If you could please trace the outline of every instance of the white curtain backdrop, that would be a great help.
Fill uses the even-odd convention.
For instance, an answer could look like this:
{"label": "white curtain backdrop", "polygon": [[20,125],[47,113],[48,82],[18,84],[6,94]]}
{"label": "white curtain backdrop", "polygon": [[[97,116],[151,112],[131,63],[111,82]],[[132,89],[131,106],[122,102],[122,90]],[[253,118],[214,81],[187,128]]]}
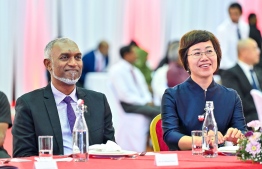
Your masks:
{"label": "white curtain backdrop", "polygon": [[[109,42],[110,46],[110,66],[120,59],[119,48],[129,43],[131,39],[135,40],[138,44],[149,52],[149,63],[154,69],[165,53],[167,43],[172,40],[177,40],[186,32],[193,29],[205,29],[215,33],[217,27],[228,15],[227,7],[233,0],[130,0],[27,0],[0,0],[0,75],[1,81],[0,86],[0,90],[6,93],[11,102],[12,96],[12,85],[15,85],[15,99],[25,93],[47,85],[45,69],[43,63],[45,45],[51,40],[59,36],[66,36],[76,41],[83,53],[95,48],[100,40],[105,40]],[[249,10],[253,8],[249,0],[241,0],[240,3],[245,4],[249,3]]]}

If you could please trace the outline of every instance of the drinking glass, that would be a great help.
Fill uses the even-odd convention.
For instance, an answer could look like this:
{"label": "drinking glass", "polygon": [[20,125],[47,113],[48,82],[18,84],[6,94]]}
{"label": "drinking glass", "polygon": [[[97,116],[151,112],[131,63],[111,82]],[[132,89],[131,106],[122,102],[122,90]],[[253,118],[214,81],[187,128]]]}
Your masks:
{"label": "drinking glass", "polygon": [[192,132],[191,130],[192,144],[192,155],[198,155],[202,154],[202,131],[200,130],[193,130]]}
{"label": "drinking glass", "polygon": [[52,160],[53,156],[53,136],[40,136],[38,137],[39,153],[39,158],[41,161],[45,161]]}

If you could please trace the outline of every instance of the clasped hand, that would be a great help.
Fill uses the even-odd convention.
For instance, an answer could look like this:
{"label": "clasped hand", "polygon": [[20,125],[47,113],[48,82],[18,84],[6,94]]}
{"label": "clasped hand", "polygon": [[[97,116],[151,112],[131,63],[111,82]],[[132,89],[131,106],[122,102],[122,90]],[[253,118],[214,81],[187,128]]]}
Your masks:
{"label": "clasped hand", "polygon": [[242,132],[236,128],[229,128],[227,131],[227,132],[224,137],[221,132],[218,132],[218,143],[221,144],[225,142],[225,141],[229,141],[234,143],[232,144],[237,144],[238,139],[242,138],[243,136]]}

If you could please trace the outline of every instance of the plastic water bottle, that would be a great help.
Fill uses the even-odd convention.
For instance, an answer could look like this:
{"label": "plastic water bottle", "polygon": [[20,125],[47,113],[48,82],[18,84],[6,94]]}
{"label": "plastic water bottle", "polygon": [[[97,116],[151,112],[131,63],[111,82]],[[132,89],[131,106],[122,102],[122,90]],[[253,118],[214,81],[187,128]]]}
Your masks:
{"label": "plastic water bottle", "polygon": [[84,116],[85,108],[83,101],[81,105],[78,105],[78,112],[77,116],[73,130],[73,158],[75,162],[84,162],[88,161],[89,156],[88,152],[89,142],[89,137],[88,130]]}
{"label": "plastic water bottle", "polygon": [[217,125],[213,112],[214,107],[213,102],[214,101],[206,101],[206,105],[205,109],[206,113],[205,114],[205,118],[202,129],[202,152],[204,157],[208,157],[210,158],[217,157],[218,153],[218,130]]}

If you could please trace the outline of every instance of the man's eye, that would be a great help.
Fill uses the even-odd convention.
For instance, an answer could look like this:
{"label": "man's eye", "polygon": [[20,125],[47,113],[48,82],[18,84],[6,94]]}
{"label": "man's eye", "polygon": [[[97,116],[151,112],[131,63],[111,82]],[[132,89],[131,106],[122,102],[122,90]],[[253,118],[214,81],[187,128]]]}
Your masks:
{"label": "man's eye", "polygon": [[68,56],[66,55],[61,55],[60,59],[64,60],[68,58]]}
{"label": "man's eye", "polygon": [[78,55],[80,56],[75,56],[76,61],[77,60],[81,60],[82,58],[82,56]]}
{"label": "man's eye", "polygon": [[200,56],[202,54],[200,52],[196,52],[195,54],[194,52],[194,56]]}

